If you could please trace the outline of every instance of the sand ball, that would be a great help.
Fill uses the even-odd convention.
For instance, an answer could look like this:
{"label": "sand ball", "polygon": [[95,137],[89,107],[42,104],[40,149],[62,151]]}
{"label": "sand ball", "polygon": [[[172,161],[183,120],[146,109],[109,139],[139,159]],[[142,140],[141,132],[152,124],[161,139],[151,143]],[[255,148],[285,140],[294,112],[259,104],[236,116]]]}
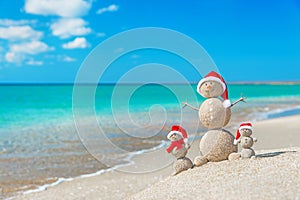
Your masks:
{"label": "sand ball", "polygon": [[208,163],[208,159],[202,156],[197,156],[194,160],[195,167],[196,166],[198,167],[203,165],[207,163]]}
{"label": "sand ball", "polygon": [[252,158],[250,157],[255,156],[255,153],[253,149],[249,148],[247,149],[243,149],[241,152],[241,157],[244,158]]}
{"label": "sand ball", "polygon": [[229,123],[231,116],[231,109],[229,108],[224,108],[223,103],[220,99],[216,98],[212,98],[205,100],[200,107],[199,111],[199,115],[200,121],[205,128],[212,129],[221,128],[225,126]]}
{"label": "sand ball", "polygon": [[200,151],[204,157],[205,157],[209,160],[208,161],[214,162],[218,162],[223,160],[227,160],[229,155],[232,153],[236,153],[238,149],[237,145],[234,145],[234,137],[230,132],[223,129],[219,129],[221,130],[211,130],[206,133],[203,137],[200,142]]}
{"label": "sand ball", "polygon": [[174,162],[173,167],[175,171],[174,175],[178,174],[183,171],[187,170],[193,167],[193,163],[192,162],[189,158],[185,157],[184,158],[178,159],[178,160]]}
{"label": "sand ball", "polygon": [[232,161],[235,160],[239,160],[241,158],[241,154],[239,153],[231,153],[228,158],[228,160]]}

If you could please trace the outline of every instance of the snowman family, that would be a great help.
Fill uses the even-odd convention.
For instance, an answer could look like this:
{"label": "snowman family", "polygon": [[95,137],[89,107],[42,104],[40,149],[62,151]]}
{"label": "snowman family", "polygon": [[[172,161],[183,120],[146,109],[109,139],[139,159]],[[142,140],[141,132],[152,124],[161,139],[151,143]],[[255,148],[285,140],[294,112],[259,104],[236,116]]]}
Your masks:
{"label": "snowman family", "polygon": [[[197,92],[206,99],[199,108],[194,107],[185,102],[183,107],[187,106],[198,111],[201,124],[209,130],[202,138],[199,145],[200,149],[200,155],[195,158],[193,163],[190,159],[186,157],[188,151],[190,147],[186,130],[182,127],[177,125],[172,126],[172,130],[167,137],[171,142],[171,146],[166,150],[177,158],[173,165],[175,172],[172,174],[175,175],[181,172],[189,169],[195,166],[198,167],[210,162],[217,162],[225,160],[237,160],[243,158],[250,158],[255,156],[255,151],[251,148],[257,139],[251,137],[253,129],[252,128],[252,124],[249,122],[242,123],[239,128],[235,137],[227,130],[223,129],[229,122],[231,118],[231,107],[240,102],[244,102],[245,98],[241,98],[232,104],[228,98],[228,90],[227,85],[222,76],[216,72],[212,71],[203,78],[197,85]],[[241,143],[242,151],[238,153],[238,143]],[[225,100],[223,101],[217,97],[221,97]]]}

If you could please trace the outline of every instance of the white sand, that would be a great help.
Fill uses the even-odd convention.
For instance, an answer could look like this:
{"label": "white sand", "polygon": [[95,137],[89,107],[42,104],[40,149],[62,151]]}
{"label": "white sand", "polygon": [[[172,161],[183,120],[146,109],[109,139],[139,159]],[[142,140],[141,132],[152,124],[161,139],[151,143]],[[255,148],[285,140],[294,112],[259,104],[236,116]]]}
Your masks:
{"label": "white sand", "polygon": [[289,148],[287,149],[279,149],[275,150],[259,151],[259,157],[255,159],[251,159],[235,161],[225,161],[217,163],[210,163],[201,167],[189,170],[174,177],[170,177],[129,198],[138,200],[147,199],[147,200],[154,199],[240,199],[300,199],[300,148]]}
{"label": "white sand", "polygon": [[[133,199],[237,199],[300,199],[300,116],[289,117],[259,122],[254,124],[254,132],[253,137],[256,137],[259,141],[253,146],[257,153],[263,156],[253,160],[229,161],[225,161],[217,163],[210,163],[204,166],[184,172],[175,177],[169,177],[173,170],[171,164],[160,170],[151,173],[139,174],[127,173],[115,171],[88,178],[79,178],[69,182],[65,182],[41,192],[33,193],[25,195],[20,195],[15,199],[122,199],[126,198]],[[157,155],[140,155],[133,159],[141,165],[133,166],[121,169],[127,171],[132,170],[136,167],[143,169],[143,165],[148,166],[161,166],[161,162],[168,163],[171,156],[162,151]],[[188,155],[192,160],[198,153],[198,147],[199,141],[195,141]]]}

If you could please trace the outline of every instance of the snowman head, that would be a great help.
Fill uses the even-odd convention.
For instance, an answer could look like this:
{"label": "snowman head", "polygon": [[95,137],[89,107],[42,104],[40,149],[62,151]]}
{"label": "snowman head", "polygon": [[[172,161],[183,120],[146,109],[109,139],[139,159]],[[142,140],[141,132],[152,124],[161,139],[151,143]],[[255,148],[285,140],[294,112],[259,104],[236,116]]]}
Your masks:
{"label": "snowman head", "polygon": [[227,108],[231,107],[231,103],[228,97],[228,90],[227,85],[225,81],[221,75],[213,71],[209,72],[204,78],[200,80],[197,86],[197,92],[201,95],[206,98],[215,98],[219,96],[221,96],[224,100],[223,104],[225,108]]}
{"label": "snowman head", "polygon": [[187,142],[188,138],[186,130],[182,127],[178,125],[174,125],[173,124],[172,129],[168,134],[167,137],[170,141],[174,142],[172,141],[177,141],[183,139],[184,139],[185,144]]}
{"label": "snowman head", "polygon": [[238,139],[239,141],[240,136],[249,137],[251,136],[253,131],[252,124],[251,122],[243,122],[245,123],[241,123],[239,129],[238,128],[235,140],[235,144],[237,144]]}
{"label": "snowman head", "polygon": [[183,138],[180,134],[174,133],[169,137],[169,140],[173,142],[173,141],[177,141]]}
{"label": "snowman head", "polygon": [[252,134],[252,129],[248,128],[243,128],[239,130],[241,131],[240,132],[242,136],[247,137],[251,136]]}
{"label": "snowman head", "polygon": [[199,89],[200,89],[200,93],[203,97],[208,98],[215,98],[222,95],[224,93],[223,86],[218,82],[210,80],[211,81],[204,81],[201,85]]}

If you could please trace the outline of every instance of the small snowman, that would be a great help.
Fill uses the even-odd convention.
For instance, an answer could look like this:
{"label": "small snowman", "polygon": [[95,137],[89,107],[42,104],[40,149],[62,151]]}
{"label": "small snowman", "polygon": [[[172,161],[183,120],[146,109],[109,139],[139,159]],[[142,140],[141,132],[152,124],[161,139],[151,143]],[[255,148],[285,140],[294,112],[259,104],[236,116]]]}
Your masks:
{"label": "small snowman", "polygon": [[[184,107],[188,106],[193,109],[198,111],[201,124],[210,130],[203,136],[200,142],[200,152],[201,156],[196,157],[194,161],[195,166],[200,166],[209,162],[216,162],[224,160],[227,160],[229,155],[234,152],[237,152],[237,146],[233,144],[234,136],[228,131],[223,129],[229,122],[231,118],[231,107],[238,103],[242,101],[246,98],[241,98],[237,101],[231,104],[231,103],[228,97],[228,90],[227,85],[225,81],[221,75],[213,71],[205,76],[197,85],[197,92],[201,95],[206,99],[201,105],[199,109],[192,106],[185,102]],[[222,97],[222,100],[217,97]]]}
{"label": "small snowman", "polygon": [[188,150],[190,147],[188,140],[187,133],[185,129],[178,125],[174,125],[173,127],[172,125],[172,129],[167,136],[167,138],[171,141],[171,145],[166,149],[167,152],[172,154],[177,160],[174,162],[173,167],[175,171],[172,175],[176,175],[183,171],[187,170],[193,167],[193,163],[190,159],[186,157]]}
{"label": "small snowman", "polygon": [[240,158],[244,159],[248,158],[252,158],[255,157],[255,151],[251,148],[257,140],[256,138],[252,138],[251,136],[253,132],[252,123],[250,122],[244,122],[246,123],[242,123],[237,131],[236,140],[235,138],[234,143],[236,146],[239,142],[241,145],[242,149],[241,153],[233,153],[233,154],[229,156],[229,160],[235,160]]}

